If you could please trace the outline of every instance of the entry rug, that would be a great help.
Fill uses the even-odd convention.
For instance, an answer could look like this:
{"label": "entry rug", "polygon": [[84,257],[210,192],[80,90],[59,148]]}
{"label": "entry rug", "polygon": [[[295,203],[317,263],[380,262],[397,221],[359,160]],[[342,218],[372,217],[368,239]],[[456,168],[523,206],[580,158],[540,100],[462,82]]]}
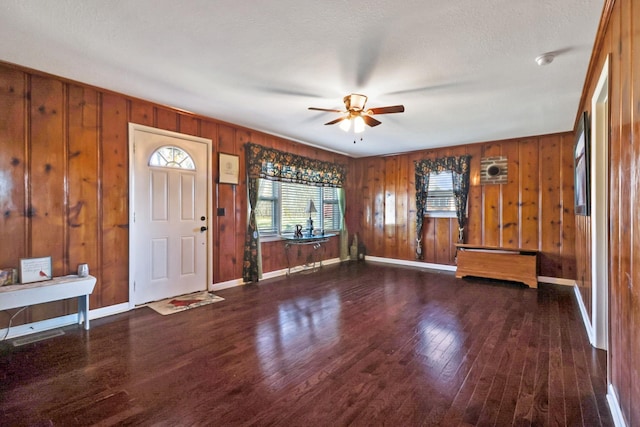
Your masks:
{"label": "entry rug", "polygon": [[200,292],[189,294],[147,304],[147,306],[162,315],[167,315],[179,312],[224,300],[225,299],[210,292],[203,291]]}

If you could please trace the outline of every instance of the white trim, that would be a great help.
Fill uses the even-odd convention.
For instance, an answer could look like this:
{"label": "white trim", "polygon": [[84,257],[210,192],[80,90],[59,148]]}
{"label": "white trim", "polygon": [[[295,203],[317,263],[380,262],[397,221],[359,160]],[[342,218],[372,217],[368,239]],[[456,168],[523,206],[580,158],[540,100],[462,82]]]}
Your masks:
{"label": "white trim", "polygon": [[571,279],[558,278],[554,277],[542,276],[538,276],[537,278],[538,282],[553,284],[565,286],[570,286],[572,287],[576,285],[576,284],[575,280]]}
{"label": "white trim", "polygon": [[613,387],[610,383],[607,388],[607,400],[615,426],[618,427],[626,427],[626,425],[617,396]]}
{"label": "white trim", "polygon": [[216,291],[230,288],[243,285],[244,283],[242,279],[235,279],[227,281],[212,284],[209,289],[211,291]]}
{"label": "white trim", "polygon": [[592,308],[591,313],[594,336],[594,346],[601,349],[607,350],[608,344],[609,315],[608,310],[609,275],[609,250],[608,246],[609,230],[608,190],[609,164],[609,83],[609,57],[607,56],[591,101],[591,183],[591,248]]}
{"label": "white trim", "polygon": [[[449,265],[429,263],[418,261],[414,261],[397,259],[371,256],[366,256],[366,260],[375,262],[421,268],[455,272],[458,268],[454,265]],[[576,280],[544,276],[538,276],[537,278],[538,282],[554,284],[565,286],[575,286],[575,281]]]}
{"label": "white trim", "polygon": [[[210,289],[211,291],[215,291],[241,286],[247,284],[241,279],[234,279],[228,281],[216,283],[211,286]],[[262,280],[264,280],[284,276],[287,274],[288,269],[284,269],[276,270],[264,273],[263,272]],[[339,263],[341,262],[340,258],[333,258],[331,259],[323,260],[321,265],[325,266]],[[291,273],[295,273],[309,268],[301,265],[299,266],[291,267]]]}
{"label": "white trim", "polygon": [[587,310],[578,286],[577,287],[577,283],[574,287],[574,292],[580,311],[583,322],[591,345],[594,346],[594,333]]}
{"label": "white trim", "polygon": [[371,256],[366,256],[365,260],[370,261],[389,264],[398,265],[421,268],[427,269],[431,269],[456,272],[457,266],[439,264],[429,263],[417,261],[404,260],[398,259],[379,257]]}
{"label": "white trim", "polygon": [[[41,321],[11,327],[7,339],[16,338],[22,336],[67,326],[77,324],[78,318],[77,314],[66,315]],[[129,303],[123,303],[91,310],[90,309],[89,316],[91,320],[129,311]],[[7,329],[0,329],[0,337],[2,337],[7,333]]]}

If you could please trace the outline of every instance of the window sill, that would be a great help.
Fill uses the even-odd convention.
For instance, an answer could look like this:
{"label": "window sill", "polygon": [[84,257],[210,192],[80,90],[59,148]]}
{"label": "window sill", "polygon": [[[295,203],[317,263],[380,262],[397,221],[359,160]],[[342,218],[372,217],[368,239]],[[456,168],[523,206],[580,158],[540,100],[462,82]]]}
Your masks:
{"label": "window sill", "polygon": [[427,212],[424,217],[441,218],[457,218],[457,216],[455,212]]}
{"label": "window sill", "polygon": [[260,242],[263,243],[268,242],[272,242],[284,240],[283,237],[282,237],[278,235],[271,235],[267,236],[260,236]]}
{"label": "window sill", "polygon": [[[265,236],[260,236],[260,242],[263,243],[273,242],[278,241],[282,241],[286,240],[286,238],[280,235],[269,235]],[[329,235],[326,237],[331,237],[340,236],[340,230],[335,230],[337,231],[327,231],[325,232]],[[320,235],[314,235],[314,237],[323,237]],[[290,238],[293,235],[289,235]]]}

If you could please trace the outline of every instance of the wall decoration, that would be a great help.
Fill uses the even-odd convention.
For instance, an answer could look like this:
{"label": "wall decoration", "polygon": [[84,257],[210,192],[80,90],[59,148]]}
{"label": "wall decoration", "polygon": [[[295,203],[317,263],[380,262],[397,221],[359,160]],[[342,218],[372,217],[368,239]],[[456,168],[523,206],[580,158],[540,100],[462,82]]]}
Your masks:
{"label": "wall decoration", "polygon": [[24,258],[20,260],[20,265],[19,274],[21,283],[28,283],[48,280],[52,279],[52,265],[51,256],[46,257],[34,258]]}
{"label": "wall decoration", "polygon": [[580,118],[576,131],[576,140],[574,148],[574,181],[575,215],[590,216],[590,150],[589,127],[589,119],[588,114],[585,110]]}
{"label": "wall decoration", "polygon": [[506,156],[495,156],[491,157],[485,157],[481,158],[480,184],[484,185],[487,184],[506,184],[508,181],[508,160]]}
{"label": "wall decoration", "polygon": [[238,184],[239,182],[239,156],[233,155],[223,153],[219,153],[219,183]]}

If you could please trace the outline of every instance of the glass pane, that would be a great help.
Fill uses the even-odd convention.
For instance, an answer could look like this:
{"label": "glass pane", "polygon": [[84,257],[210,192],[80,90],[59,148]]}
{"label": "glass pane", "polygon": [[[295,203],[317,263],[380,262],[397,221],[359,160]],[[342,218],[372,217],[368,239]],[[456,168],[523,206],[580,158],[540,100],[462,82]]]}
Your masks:
{"label": "glass pane", "polygon": [[444,171],[439,173],[430,172],[429,180],[428,193],[426,203],[427,212],[435,211],[442,212],[456,212],[455,200],[453,190],[452,171]]}
{"label": "glass pane", "polygon": [[149,163],[150,166],[163,167],[177,168],[191,170],[195,170],[195,164],[190,155],[180,148],[172,146],[165,146],[157,149],[151,156]]}
{"label": "glass pane", "polygon": [[323,205],[323,226],[324,230],[331,231],[335,231],[340,229],[340,215],[341,217],[339,206],[337,203],[326,203],[326,201]]}
{"label": "glass pane", "polygon": [[272,234],[277,232],[275,222],[275,218],[274,211],[275,201],[263,200],[259,200],[255,211],[256,219],[256,223],[260,234]]}
{"label": "glass pane", "polygon": [[[321,229],[320,219],[321,205],[320,193],[321,187],[317,187],[300,184],[296,184],[281,182],[281,233],[294,233],[296,225],[301,225],[306,230],[309,217],[313,220],[313,225],[314,229]],[[305,212],[309,205],[309,200],[312,200],[316,211],[311,213]]]}
{"label": "glass pane", "polygon": [[277,218],[276,213],[277,199],[275,191],[277,190],[277,183],[264,179],[260,179],[259,197],[255,212],[257,226],[260,234],[273,234],[277,233]]}
{"label": "glass pane", "polygon": [[338,202],[338,189],[333,187],[324,187],[322,193],[323,191],[323,228],[326,230],[335,231],[340,229],[341,219],[341,215]]}

